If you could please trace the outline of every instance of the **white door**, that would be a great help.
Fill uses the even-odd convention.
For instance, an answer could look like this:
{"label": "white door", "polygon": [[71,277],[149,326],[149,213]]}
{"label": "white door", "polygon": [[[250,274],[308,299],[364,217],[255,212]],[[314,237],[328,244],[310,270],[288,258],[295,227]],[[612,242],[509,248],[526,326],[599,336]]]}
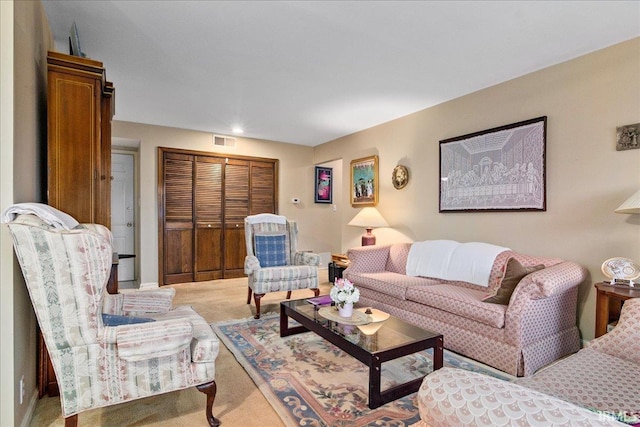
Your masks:
{"label": "white door", "polygon": [[111,229],[114,241],[114,249],[120,256],[118,271],[118,282],[135,280],[135,238],[134,167],[134,154],[126,154],[112,153],[112,161],[111,165],[113,177],[111,189]]}

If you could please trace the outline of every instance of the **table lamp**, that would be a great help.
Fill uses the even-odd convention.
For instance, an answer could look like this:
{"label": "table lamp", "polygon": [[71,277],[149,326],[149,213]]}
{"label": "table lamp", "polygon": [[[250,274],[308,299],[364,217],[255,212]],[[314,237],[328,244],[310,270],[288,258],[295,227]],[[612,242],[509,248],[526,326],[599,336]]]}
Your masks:
{"label": "table lamp", "polygon": [[640,214],[640,189],[630,197],[613,212],[619,213],[626,214]]}
{"label": "table lamp", "polygon": [[384,227],[388,227],[388,224],[375,207],[364,207],[347,225],[354,226],[363,227],[366,229],[366,233],[362,237],[361,242],[362,246],[375,245],[376,238],[371,232],[373,228]]}

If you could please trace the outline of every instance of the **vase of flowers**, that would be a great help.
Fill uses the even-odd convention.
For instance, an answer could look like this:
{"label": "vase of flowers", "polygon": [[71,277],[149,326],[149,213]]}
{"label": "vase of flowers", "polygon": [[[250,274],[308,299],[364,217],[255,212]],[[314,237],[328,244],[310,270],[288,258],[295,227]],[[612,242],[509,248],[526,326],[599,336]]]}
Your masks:
{"label": "vase of flowers", "polygon": [[353,312],[353,304],[359,300],[360,293],[358,289],[354,286],[352,282],[347,279],[340,278],[336,280],[330,292],[331,300],[335,302],[335,304],[338,308],[339,314],[342,317],[351,317]]}

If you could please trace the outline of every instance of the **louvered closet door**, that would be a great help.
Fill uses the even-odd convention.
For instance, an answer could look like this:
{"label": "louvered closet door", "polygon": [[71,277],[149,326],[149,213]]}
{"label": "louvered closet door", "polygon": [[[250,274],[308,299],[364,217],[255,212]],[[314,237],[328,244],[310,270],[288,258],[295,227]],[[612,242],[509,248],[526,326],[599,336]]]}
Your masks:
{"label": "louvered closet door", "polygon": [[250,171],[250,161],[228,159],[225,169],[224,184],[224,263],[224,278],[240,277],[244,276],[244,259],[246,255],[244,236],[244,218],[249,215],[250,185],[249,181]]}
{"label": "louvered closet door", "polygon": [[225,159],[207,156],[197,156],[195,164],[195,177],[194,190],[196,219],[195,224],[195,257],[194,262],[195,274],[194,280],[198,281],[218,279],[222,277],[222,264],[223,254],[222,250],[223,240],[222,175]]}
{"label": "louvered closet door", "polygon": [[193,178],[194,156],[174,153],[164,153],[163,168],[164,174],[163,178],[164,188],[164,236],[163,256],[161,262],[164,262],[164,277],[163,284],[169,284],[189,282],[193,281],[193,236]]}
{"label": "louvered closet door", "polygon": [[276,213],[275,182],[275,167],[273,162],[266,162],[252,161],[251,166],[250,187],[251,197],[250,214],[253,215],[263,213]]}

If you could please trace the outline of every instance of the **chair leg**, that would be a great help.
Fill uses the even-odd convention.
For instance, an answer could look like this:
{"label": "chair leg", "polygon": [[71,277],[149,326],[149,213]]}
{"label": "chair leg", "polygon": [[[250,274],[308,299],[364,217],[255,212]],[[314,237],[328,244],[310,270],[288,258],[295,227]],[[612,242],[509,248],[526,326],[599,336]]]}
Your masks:
{"label": "chair leg", "polygon": [[220,420],[213,416],[212,409],[216,394],[217,390],[217,386],[215,381],[214,381],[196,386],[199,391],[205,393],[207,397],[206,409],[205,409],[207,421],[211,427],[217,427],[221,424]]}
{"label": "chair leg", "polygon": [[65,427],[77,427],[78,419],[78,414],[76,414],[65,418]]}
{"label": "chair leg", "polygon": [[290,299],[291,295],[291,291],[287,291],[286,298],[288,300]]}
{"label": "chair leg", "polygon": [[316,297],[319,296],[320,291],[319,288],[315,288],[317,289],[312,289],[314,293],[315,298]]}
{"label": "chair leg", "polygon": [[260,299],[266,294],[260,294],[254,293],[254,299],[256,307],[256,314],[254,317],[255,319],[259,319],[260,317]]}
{"label": "chair leg", "polygon": [[250,304],[251,301],[252,291],[251,287],[248,288],[248,293],[247,304]]}

